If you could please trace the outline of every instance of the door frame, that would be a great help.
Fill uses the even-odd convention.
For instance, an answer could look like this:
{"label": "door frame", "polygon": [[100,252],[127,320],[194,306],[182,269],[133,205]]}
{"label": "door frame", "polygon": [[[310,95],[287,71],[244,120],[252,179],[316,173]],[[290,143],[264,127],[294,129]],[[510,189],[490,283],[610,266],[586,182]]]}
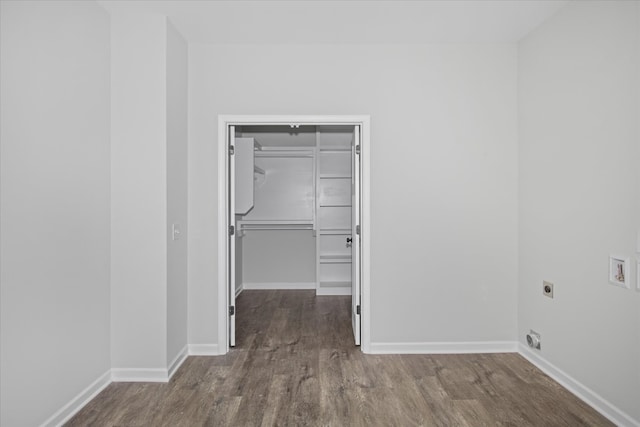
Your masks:
{"label": "door frame", "polygon": [[360,126],[361,198],[361,225],[361,274],[360,278],[361,298],[361,351],[369,354],[371,341],[370,280],[370,181],[370,115],[218,115],[218,122],[218,268],[217,293],[218,349],[220,354],[226,354],[229,350],[228,300],[229,262],[228,256],[229,246],[228,232],[232,222],[228,216],[229,208],[229,151],[227,147],[229,126],[264,125],[287,125],[291,124],[319,126],[326,125],[347,125]]}

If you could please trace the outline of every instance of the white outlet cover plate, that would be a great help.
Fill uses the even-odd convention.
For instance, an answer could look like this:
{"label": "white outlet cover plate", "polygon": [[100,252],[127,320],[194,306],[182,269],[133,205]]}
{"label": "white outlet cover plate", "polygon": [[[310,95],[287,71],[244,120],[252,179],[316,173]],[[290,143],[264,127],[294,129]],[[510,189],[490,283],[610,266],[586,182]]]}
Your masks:
{"label": "white outlet cover plate", "polygon": [[[609,282],[614,285],[629,289],[631,289],[631,285],[630,264],[631,264],[630,259],[625,257],[614,255],[610,255],[609,260]],[[618,276],[620,268],[619,265],[622,265],[622,272],[623,278],[621,281]]]}

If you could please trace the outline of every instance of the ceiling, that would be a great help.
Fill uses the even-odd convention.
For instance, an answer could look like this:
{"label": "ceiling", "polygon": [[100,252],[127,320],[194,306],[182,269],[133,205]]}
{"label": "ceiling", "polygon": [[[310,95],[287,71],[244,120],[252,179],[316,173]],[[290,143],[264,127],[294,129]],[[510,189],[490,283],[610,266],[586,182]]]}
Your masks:
{"label": "ceiling", "polygon": [[304,0],[277,1],[267,0],[245,1],[186,0],[100,0],[100,4],[112,13],[145,13],[165,15],[190,43],[304,44],[323,43],[345,43],[359,44],[382,43],[515,43],[569,2],[558,0],[440,0],[422,1]]}

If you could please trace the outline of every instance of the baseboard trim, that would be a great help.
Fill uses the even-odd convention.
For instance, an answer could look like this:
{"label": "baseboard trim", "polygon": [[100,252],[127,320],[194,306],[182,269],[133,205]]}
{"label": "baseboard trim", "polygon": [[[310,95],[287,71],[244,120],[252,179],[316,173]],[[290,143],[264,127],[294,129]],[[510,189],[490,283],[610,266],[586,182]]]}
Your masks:
{"label": "baseboard trim", "polygon": [[518,352],[527,360],[579,398],[596,410],[615,424],[621,427],[640,427],[640,420],[636,420],[592,390],[581,383],[551,363],[541,356],[535,353],[522,343],[518,343]]}
{"label": "baseboard trim", "polygon": [[220,355],[217,344],[196,344],[185,346],[176,356],[167,369],[148,369],[126,368],[116,368],[108,370],[43,423],[40,427],[61,426],[68,421],[111,383],[114,382],[168,382],[184,362],[189,355],[205,355],[209,356]]}
{"label": "baseboard trim", "polygon": [[111,371],[108,370],[82,391],[48,419],[42,424],[42,427],[57,426],[61,426],[69,420],[87,404],[91,400],[107,387],[111,382]]}
{"label": "baseboard trim", "polygon": [[114,368],[112,371],[112,382],[157,382],[164,383],[168,382],[169,378],[167,369],[162,369],[126,368]]}
{"label": "baseboard trim", "polygon": [[517,342],[505,341],[490,341],[488,342],[426,342],[396,343],[372,342],[369,349],[371,354],[459,354],[482,353],[511,353],[519,351]]}
{"label": "baseboard trim", "polygon": [[241,294],[244,289],[244,288],[243,284],[239,284],[236,289],[235,296],[236,294],[236,298]]}
{"label": "baseboard trim", "polygon": [[170,364],[168,368],[168,379],[170,380],[175,373],[184,362],[188,356],[188,347],[189,346],[185,345],[176,356]]}
{"label": "baseboard trim", "polygon": [[341,296],[339,295],[346,296],[352,295],[352,291],[350,287],[343,287],[345,288],[337,287],[333,288],[329,287],[327,288],[316,288],[316,295],[319,296]]}
{"label": "baseboard trim", "polygon": [[188,344],[188,354],[191,356],[214,356],[221,355],[218,344]]}
{"label": "baseboard trim", "polygon": [[244,290],[287,290],[310,289],[316,289],[316,282],[254,282],[252,283],[243,283],[241,287]]}

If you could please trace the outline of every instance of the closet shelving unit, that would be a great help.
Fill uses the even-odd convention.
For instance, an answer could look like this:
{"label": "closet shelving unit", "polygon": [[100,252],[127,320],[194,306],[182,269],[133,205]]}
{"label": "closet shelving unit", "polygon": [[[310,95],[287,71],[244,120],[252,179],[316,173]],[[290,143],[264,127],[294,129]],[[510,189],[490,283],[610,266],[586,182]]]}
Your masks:
{"label": "closet shelving unit", "polygon": [[351,293],[351,249],[346,239],[351,237],[351,196],[352,174],[351,168],[352,152],[350,141],[345,141],[341,144],[337,144],[333,141],[327,143],[322,132],[316,132],[317,148],[316,166],[317,174],[316,179],[317,183],[316,204],[318,223],[316,246],[317,261],[316,266],[317,275],[316,294],[321,295],[347,295]]}

